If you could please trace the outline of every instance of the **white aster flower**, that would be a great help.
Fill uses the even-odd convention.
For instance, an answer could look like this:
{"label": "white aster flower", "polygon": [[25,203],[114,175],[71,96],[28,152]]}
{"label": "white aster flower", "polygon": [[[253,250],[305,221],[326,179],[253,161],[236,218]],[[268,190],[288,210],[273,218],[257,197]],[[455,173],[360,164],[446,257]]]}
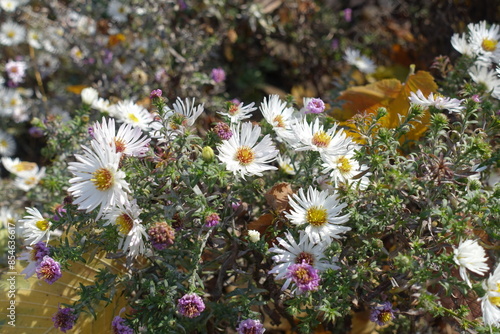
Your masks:
{"label": "white aster flower", "polygon": [[113,20],[117,22],[122,23],[127,21],[127,16],[131,11],[131,9],[120,1],[116,0],[113,0],[108,3],[107,13]]}
{"label": "white aster flower", "polygon": [[227,170],[232,171],[235,175],[239,172],[244,179],[246,175],[253,175],[262,176],[262,172],[268,170],[277,170],[275,166],[269,165],[269,163],[275,160],[279,152],[275,147],[269,135],[266,135],[258,144],[257,142],[261,133],[261,128],[257,125],[253,126],[251,123],[247,122],[240,125],[230,127],[234,135],[228,140],[224,141],[217,147],[219,152],[218,158],[226,165]]}
{"label": "white aster flower", "polygon": [[19,222],[23,224],[22,227],[22,232],[26,242],[31,245],[35,244],[40,241],[46,236],[46,242],[48,242],[50,235],[50,228],[52,225],[52,223],[43,217],[41,213],[36,208],[32,208],[26,207],[28,215],[23,217],[25,219],[20,219]]}
{"label": "white aster flower", "polygon": [[115,109],[116,105],[111,106],[109,100],[99,97],[95,100],[94,100],[91,106],[92,108],[97,110],[103,113],[108,113],[112,116],[114,116]]}
{"label": "white aster flower", "polygon": [[486,66],[489,66],[493,62],[500,63],[500,47],[499,43],[500,39],[500,26],[493,24],[488,28],[486,21],[482,21],[477,24],[470,23],[468,26],[470,38],[470,45],[472,49],[478,57],[479,64]]}
{"label": "white aster flower", "polygon": [[2,157],[1,161],[5,169],[11,173],[17,176],[29,175],[33,173],[33,172],[37,172],[39,168],[38,168],[37,164],[32,162],[22,161],[18,158]]}
{"label": "white aster flower", "polygon": [[125,173],[119,169],[119,164],[122,153],[116,153],[116,148],[112,146],[99,144],[96,140],[92,140],[91,143],[92,148],[83,147],[84,151],[84,155],[75,154],[75,158],[79,161],[69,163],[68,169],[76,176],[68,181],[73,185],[67,190],[76,198],[73,202],[81,210],[85,210],[89,212],[100,206],[97,217],[101,216],[102,212],[116,205],[124,205],[127,201],[127,192],[131,192],[125,178]]}
{"label": "white aster flower", "polygon": [[45,175],[45,167],[40,168],[39,170],[37,166],[37,169],[30,172],[25,172],[21,174],[18,174],[14,182],[14,185],[18,188],[22,190],[27,192],[28,191],[35,187]]}
{"label": "white aster flower", "polygon": [[261,236],[259,231],[253,230],[249,230],[248,233],[249,240],[254,243],[258,242],[259,241]]}
{"label": "white aster flower", "polygon": [[81,92],[82,103],[92,106],[94,102],[95,101],[99,98],[97,90],[91,87],[85,87]]}
{"label": "white aster flower", "polygon": [[484,275],[489,269],[489,267],[486,262],[487,262],[486,252],[485,252],[484,248],[479,245],[477,240],[468,240],[460,242],[458,248],[454,248],[454,260],[456,264],[460,266],[460,275],[469,287],[473,287],[467,274],[467,269],[475,273],[480,275]]}
{"label": "white aster flower", "polygon": [[132,125],[140,128],[145,131],[149,131],[151,122],[153,122],[154,118],[144,107],[138,105],[130,100],[125,100],[115,105],[113,109],[109,111],[111,116],[115,117],[121,121]]}
{"label": "white aster flower", "polygon": [[46,255],[49,255],[49,250],[44,242],[39,242],[31,246],[26,246],[26,250],[19,255],[18,260],[28,261],[28,265],[26,267],[20,274],[25,275],[25,279],[27,279],[34,275],[38,266]]}
{"label": "white aster flower", "polygon": [[294,175],[296,174],[295,167],[291,160],[291,158],[287,156],[283,156],[279,154],[278,153],[277,160],[278,164],[280,169],[285,173],[290,175]]}
{"label": "white aster flower", "polygon": [[241,122],[242,120],[250,118],[252,116],[252,112],[258,108],[253,107],[255,103],[253,102],[245,106],[244,107],[242,102],[238,104],[232,102],[228,102],[227,111],[219,111],[218,113],[222,115],[226,116],[230,118],[230,122],[236,124]]}
{"label": "white aster flower", "polygon": [[452,36],[451,41],[451,43],[455,50],[461,53],[462,54],[472,57],[474,54],[466,34],[460,34],[456,33]]}
{"label": "white aster flower", "polygon": [[318,191],[310,186],[305,194],[303,188],[299,189],[298,195],[289,196],[289,203],[292,207],[292,211],[285,215],[292,224],[300,226],[306,224],[305,231],[313,243],[325,242],[330,243],[332,239],[340,239],[339,234],[350,230],[352,228],[340,225],[348,221],[349,213],[339,217],[340,212],[348,205],[339,201],[336,194],[331,195],[326,191]]}
{"label": "white aster flower", "polygon": [[27,41],[30,46],[36,49],[41,49],[42,47],[42,39],[44,38],[40,32],[36,30],[32,29],[29,29],[27,35]]}
{"label": "white aster flower", "polygon": [[293,145],[296,151],[311,150],[329,154],[343,154],[347,152],[348,147],[352,144],[352,140],[348,137],[342,129],[337,130],[337,123],[331,128],[325,131],[323,125],[320,125],[319,118],[317,118],[313,124],[308,123],[307,119],[305,118],[301,121],[291,125],[296,137],[296,141]]}
{"label": "white aster flower", "polygon": [[0,28],[0,44],[7,46],[12,46],[17,45],[24,41],[26,33],[26,29],[22,26],[18,24],[11,21],[6,21]]}
{"label": "white aster flower", "polygon": [[411,91],[409,99],[411,103],[427,108],[431,106],[437,109],[441,110],[446,109],[452,112],[458,112],[462,111],[465,107],[460,104],[464,101],[453,98],[445,97],[438,94],[430,93],[427,98],[423,94],[423,92],[419,89],[416,93]]}
{"label": "white aster flower", "polygon": [[487,280],[483,281],[483,289],[487,291],[484,296],[480,298],[481,302],[481,306],[483,315],[483,320],[485,324],[490,326],[500,327],[500,265],[497,266],[494,272]]}
{"label": "white aster flower", "polygon": [[5,65],[5,70],[7,74],[9,79],[15,84],[17,85],[23,82],[25,77],[27,67],[27,63],[25,61],[21,61],[9,60]]}
{"label": "white aster flower", "polygon": [[0,131],[0,155],[6,157],[11,156],[15,153],[16,149],[16,143],[13,136],[8,133],[1,130]]}
{"label": "white aster flower", "polygon": [[0,115],[5,116],[12,117],[16,114],[22,113],[26,109],[26,105],[23,101],[23,99],[18,89],[7,88],[1,91],[0,102]]}
{"label": "white aster flower", "polygon": [[178,96],[176,101],[173,105],[173,110],[165,106],[165,118],[169,119],[168,130],[174,132],[178,131],[187,127],[193,126],[197,118],[203,113],[204,109],[204,105],[202,104],[195,107],[194,106],[195,99],[194,98],[190,101],[187,97],[184,102]]}
{"label": "white aster flower", "polygon": [[146,231],[139,216],[142,210],[138,206],[135,200],[133,200],[125,204],[114,207],[107,211],[104,217],[107,222],[104,226],[111,224],[116,226],[121,237],[119,244],[119,246],[124,252],[128,252],[128,257],[134,257],[141,254],[144,254],[145,249],[143,237],[147,237]]}
{"label": "white aster flower", "polygon": [[332,155],[322,154],[321,157],[322,161],[323,173],[329,174],[336,187],[337,187],[339,183],[348,184],[352,184],[354,183],[359,185],[360,189],[366,189],[369,183],[368,177],[370,173],[364,173],[362,177],[358,178],[360,174],[368,170],[368,166],[364,165],[360,165],[358,161],[354,159],[355,151],[356,148],[351,148],[346,154],[340,155]]}
{"label": "white aster flower", "polygon": [[[336,258],[332,258],[330,261],[325,258],[324,252],[328,245],[327,243],[315,243],[311,242],[308,236],[302,231],[300,231],[299,242],[297,243],[291,233],[285,232],[285,239],[279,237],[277,238],[278,244],[268,250],[270,252],[275,254],[272,258],[276,264],[269,272],[269,274],[276,274],[275,280],[285,279],[287,275],[287,270],[290,265],[295,264],[299,264],[305,262],[321,272],[330,269],[340,269],[334,262],[336,262]],[[282,288],[284,290],[289,286],[292,281],[292,278],[287,278]]]}
{"label": "white aster flower", "polygon": [[371,74],[375,72],[376,66],[374,62],[369,58],[361,54],[359,50],[349,48],[345,50],[344,59],[347,63],[356,67],[362,72],[366,74]]}
{"label": "white aster flower", "polygon": [[4,11],[8,12],[12,12],[16,10],[16,8],[25,4],[29,1],[27,0],[0,0],[0,6]]}
{"label": "white aster flower", "polygon": [[286,106],[286,102],[281,101],[278,95],[270,95],[267,101],[265,97],[260,107],[262,114],[266,120],[273,128],[277,135],[277,139],[280,141],[287,141],[287,142],[294,139],[295,135],[290,125],[295,122],[295,118],[293,117],[294,109]]}
{"label": "white aster flower", "polygon": [[0,208],[0,226],[2,226],[6,229],[8,229],[14,225],[18,219],[18,217],[11,208],[3,206],[1,207]]}
{"label": "white aster flower", "polygon": [[479,84],[483,84],[486,88],[487,92],[497,99],[500,99],[500,79],[494,71],[482,66],[473,66],[468,72],[471,77],[473,81]]}
{"label": "white aster flower", "polygon": [[111,118],[107,121],[103,116],[102,123],[96,122],[93,127],[93,135],[96,141],[101,144],[111,146],[115,148],[117,153],[123,153],[124,155],[141,157],[145,155],[148,150],[148,146],[151,139],[147,137],[141,137],[143,133],[141,129],[125,123],[121,125],[117,133],[116,131],[115,120]]}

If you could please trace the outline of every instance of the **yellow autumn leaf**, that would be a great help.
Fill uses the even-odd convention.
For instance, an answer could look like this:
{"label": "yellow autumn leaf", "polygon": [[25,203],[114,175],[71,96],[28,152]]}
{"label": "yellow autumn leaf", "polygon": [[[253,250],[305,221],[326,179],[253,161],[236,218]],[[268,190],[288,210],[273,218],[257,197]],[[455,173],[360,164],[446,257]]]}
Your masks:
{"label": "yellow autumn leaf", "polygon": [[[14,278],[16,287],[14,296],[15,304],[15,328],[6,323],[0,326],[0,332],[16,334],[29,333],[61,333],[58,329],[53,327],[52,317],[57,311],[60,304],[72,304],[79,299],[80,284],[86,285],[92,285],[100,268],[106,267],[115,273],[124,271],[123,267],[118,263],[101,256],[88,265],[80,263],[73,263],[68,271],[62,271],[62,277],[51,285],[36,278],[36,274],[29,279],[25,279],[24,275],[3,272],[0,282],[0,305],[10,305],[11,297],[9,293],[10,286],[7,278]],[[118,290],[111,303],[107,306],[102,302],[95,307],[97,319],[86,313],[81,313],[71,332],[84,334],[99,333],[112,333],[111,323],[114,318],[126,304],[125,299]],[[6,307],[0,309],[0,318],[10,320],[7,316],[9,312]],[[25,268],[18,263],[15,271],[19,273]]]}
{"label": "yellow autumn leaf", "polygon": [[81,92],[83,89],[89,87],[86,85],[73,85],[71,86],[67,86],[66,89],[68,91],[75,94],[81,94]]}

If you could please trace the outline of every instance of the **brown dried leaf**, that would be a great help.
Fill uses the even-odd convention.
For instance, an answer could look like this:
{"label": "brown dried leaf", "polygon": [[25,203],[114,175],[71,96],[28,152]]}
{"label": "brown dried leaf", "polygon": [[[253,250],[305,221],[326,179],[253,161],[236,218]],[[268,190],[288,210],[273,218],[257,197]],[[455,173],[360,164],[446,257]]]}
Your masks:
{"label": "brown dried leaf", "polygon": [[280,212],[288,208],[288,196],[294,194],[290,184],[286,182],[282,182],[274,185],[268,192],[264,195],[269,206],[271,206],[273,210]]}

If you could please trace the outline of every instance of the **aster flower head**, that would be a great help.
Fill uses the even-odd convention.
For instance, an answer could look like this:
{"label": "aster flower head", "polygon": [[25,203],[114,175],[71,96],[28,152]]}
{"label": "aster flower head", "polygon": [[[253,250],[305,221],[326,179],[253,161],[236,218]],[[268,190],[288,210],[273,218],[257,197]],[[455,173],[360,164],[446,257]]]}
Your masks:
{"label": "aster flower head", "polygon": [[111,0],[108,4],[107,10],[107,14],[115,21],[121,23],[126,22],[127,20],[127,16],[131,11],[131,9],[120,1],[118,0]]}
{"label": "aster flower head", "polygon": [[53,315],[52,320],[54,324],[54,327],[65,333],[67,331],[72,329],[77,319],[77,317],[75,313],[74,312],[75,310],[71,308],[61,308],[61,306],[59,306],[57,312]]}
{"label": "aster flower head", "polygon": [[13,22],[9,20],[4,23],[0,27],[0,44],[7,46],[13,46],[19,44],[25,40],[26,30],[23,26]]}
{"label": "aster flower head", "polygon": [[27,67],[27,63],[25,61],[21,61],[9,60],[5,65],[5,69],[8,77],[11,82],[16,85],[16,86],[24,81],[25,76]]}
{"label": "aster flower head", "polygon": [[[369,183],[368,176],[372,174],[370,172],[365,173],[368,169],[368,166],[364,165],[360,165],[358,161],[354,157],[356,147],[352,147],[346,154],[334,155],[322,154],[321,157],[322,161],[323,173],[329,174],[333,183],[336,187],[340,184],[355,184],[359,185],[360,189],[366,189]],[[364,173],[361,178],[357,178],[361,173]]]}
{"label": "aster flower head", "polygon": [[[108,109],[111,116],[115,117],[119,120],[123,122],[127,123],[140,128],[145,131],[148,131],[150,128],[150,124],[153,122],[154,118],[148,111],[148,110],[130,100],[124,100],[115,105],[111,108]],[[96,103],[94,101],[94,106]]]}
{"label": "aster flower head", "polygon": [[243,179],[247,175],[253,175],[262,176],[262,172],[268,170],[276,170],[277,168],[269,164],[276,159],[279,151],[275,147],[269,135],[267,135],[259,142],[257,142],[261,133],[261,128],[257,125],[253,126],[251,123],[247,122],[240,125],[230,127],[234,135],[228,140],[217,146],[219,153],[218,157],[226,166],[227,170],[232,171],[235,175],[239,173]]}
{"label": "aster flower head", "polygon": [[184,101],[178,97],[176,101],[173,105],[173,110],[166,110],[165,117],[170,119],[169,126],[170,130],[178,130],[183,128],[187,126],[193,126],[197,118],[203,113],[204,109],[204,105],[202,104],[195,107],[195,100],[194,98],[190,100],[187,97]]}
{"label": "aster flower head", "polygon": [[182,297],[178,300],[177,307],[178,312],[183,316],[190,318],[194,318],[199,316],[205,309],[205,305],[202,298],[196,294],[192,293],[191,294],[187,294]]}
{"label": "aster flower head", "polygon": [[90,106],[99,98],[97,90],[91,87],[85,87],[81,92],[81,98],[83,103],[88,105]]}
{"label": "aster flower head", "polygon": [[141,254],[144,254],[145,248],[143,237],[148,237],[139,215],[142,211],[138,206],[135,200],[126,202],[124,205],[118,205],[111,208],[105,213],[104,219],[107,220],[106,225],[112,224],[116,226],[119,234],[121,237],[118,247],[122,249],[124,252],[128,252],[128,257],[134,257]]}
{"label": "aster flower head", "polygon": [[339,269],[339,267],[335,264],[336,258],[329,260],[325,258],[324,252],[329,245],[326,243],[315,243],[311,242],[307,234],[300,230],[299,242],[296,242],[292,234],[288,232],[285,233],[285,238],[277,237],[278,244],[276,244],[268,251],[275,254],[272,258],[276,264],[269,272],[269,274],[276,274],[275,280],[285,279],[286,280],[282,287],[282,290],[286,290],[292,281],[292,277],[289,274],[288,268],[292,265],[306,263],[321,272],[330,269]]}
{"label": "aster flower head", "polygon": [[289,175],[295,175],[296,173],[295,169],[296,169],[295,165],[292,162],[291,158],[287,156],[278,155],[277,157],[277,161],[280,169],[285,173]]}
{"label": "aster flower head", "polygon": [[319,286],[320,278],[318,274],[319,271],[305,261],[290,265],[287,269],[287,278],[291,278],[291,279],[299,289],[295,291],[299,294],[306,292],[317,290]]}
{"label": "aster flower head", "polygon": [[390,302],[386,302],[381,305],[379,305],[372,309],[371,313],[370,314],[370,321],[377,323],[379,326],[383,326],[388,324],[393,318],[394,320],[394,311],[396,311],[392,309],[392,305]]}
{"label": "aster flower head", "polygon": [[32,245],[37,243],[46,237],[48,243],[50,232],[50,228],[52,225],[52,223],[43,217],[41,213],[36,208],[32,208],[26,207],[27,215],[23,218],[18,221],[23,224],[23,236],[26,242]]}
{"label": "aster flower head", "polygon": [[273,128],[277,135],[277,139],[280,141],[288,141],[292,140],[295,136],[290,125],[296,121],[293,115],[294,111],[293,108],[287,107],[286,102],[280,100],[279,95],[270,95],[268,99],[264,98],[264,99],[260,107],[262,114],[266,120]]}
{"label": "aster flower head", "polygon": [[213,129],[214,131],[220,139],[225,140],[227,140],[231,138],[233,134],[233,133],[229,125],[223,122],[218,122]]}
{"label": "aster flower head", "polygon": [[119,316],[115,316],[112,322],[112,326],[113,334],[134,334],[134,332],[132,328],[131,328],[125,324],[125,319],[123,318],[118,315]]}
{"label": "aster flower head", "polygon": [[486,67],[480,66],[474,66],[469,69],[469,74],[473,81],[478,84],[482,84],[486,88],[486,92],[491,94],[495,99],[500,99],[500,78],[494,70],[490,70]]}
{"label": "aster flower head", "polygon": [[252,112],[258,108],[253,107],[255,103],[253,102],[245,106],[244,107],[243,102],[238,103],[236,102],[228,102],[227,104],[226,111],[219,111],[218,113],[225,116],[229,117],[231,123],[236,124],[240,123],[241,121],[249,118],[252,116]]}
{"label": "aster flower head", "polygon": [[456,33],[452,36],[451,41],[451,43],[454,49],[460,53],[469,56],[473,56],[474,53],[468,40],[468,36],[465,34],[460,34]]}
{"label": "aster flower head", "polygon": [[497,265],[496,269],[490,276],[487,280],[483,281],[483,288],[486,292],[484,296],[480,298],[481,302],[481,306],[483,315],[483,320],[486,325],[490,326],[500,327],[500,265]]}
{"label": "aster flower head", "polygon": [[323,101],[319,98],[305,98],[303,99],[303,103],[304,107],[300,110],[306,114],[311,113],[318,114],[324,112],[325,108],[325,105]]}
{"label": "aster flower head", "polygon": [[325,242],[330,243],[330,238],[335,239],[340,239],[340,234],[350,230],[351,228],[341,225],[349,220],[349,214],[340,215],[341,211],[348,205],[339,201],[336,194],[330,195],[328,191],[319,191],[310,186],[305,194],[303,187],[299,190],[298,195],[289,196],[289,203],[293,209],[289,213],[284,216],[289,219],[292,224],[300,226],[306,224],[305,231],[313,243]]}
{"label": "aster flower head", "polygon": [[101,123],[96,122],[93,127],[93,136],[96,141],[101,144],[110,146],[115,148],[117,153],[122,153],[129,156],[136,156],[140,157],[145,155],[148,150],[148,146],[151,139],[147,137],[141,137],[143,133],[141,129],[130,124],[125,123],[120,126],[116,134],[115,120],[111,118],[107,120],[103,117]]}
{"label": "aster flower head", "polygon": [[262,334],[266,331],[262,323],[258,320],[251,319],[247,319],[242,321],[241,321],[236,329],[237,330],[237,334]]}
{"label": "aster flower head", "polygon": [[296,136],[295,149],[297,151],[311,150],[329,154],[343,154],[347,152],[348,147],[352,144],[352,140],[348,137],[342,129],[337,130],[337,123],[331,128],[326,131],[320,123],[318,117],[312,125],[305,118],[292,125],[292,129],[294,130]]}
{"label": "aster flower head", "polygon": [[472,23],[468,23],[468,28],[470,37],[469,41],[471,49],[478,57],[478,63],[484,66],[489,66],[493,62],[500,62],[500,25],[494,24],[487,28],[487,21],[482,21],[476,24]]}
{"label": "aster flower head", "polygon": [[49,250],[45,242],[39,242],[31,246],[27,246],[25,251],[20,255],[18,259],[21,260],[28,261],[27,267],[20,273],[26,276],[24,277],[27,279],[36,273],[36,269],[44,258],[46,256],[50,254]]}
{"label": "aster flower head", "polygon": [[470,288],[472,285],[467,274],[467,269],[475,273],[480,275],[484,275],[489,269],[489,267],[486,262],[487,262],[486,252],[485,252],[484,248],[479,245],[477,240],[464,240],[466,241],[461,241],[458,247],[454,249],[454,260],[456,264],[460,266],[460,275],[465,282],[467,283]]}
{"label": "aster flower head", "polygon": [[374,62],[369,58],[361,54],[359,50],[349,48],[345,50],[344,59],[347,63],[358,68],[358,70],[366,74],[371,74],[375,72],[376,66]]}
{"label": "aster flower head", "polygon": [[226,79],[226,75],[225,71],[221,68],[214,68],[211,70],[211,74],[210,76],[215,83],[219,83],[224,81]]}
{"label": "aster flower head", "polygon": [[24,191],[28,191],[35,187],[45,175],[45,167],[40,168],[42,169],[36,169],[30,172],[25,172],[19,175],[17,175],[14,184],[16,187]]}
{"label": "aster flower head", "polygon": [[37,278],[42,279],[48,283],[48,284],[52,284],[60,278],[62,277],[61,269],[60,264],[49,256],[45,255],[41,262],[38,265],[36,269]]}
{"label": "aster flower head", "polygon": [[27,0],[0,0],[0,8],[7,12],[12,12],[16,10],[16,8],[25,4],[29,1]]}
{"label": "aster flower head", "polygon": [[78,209],[90,212],[99,206],[98,218],[104,211],[119,204],[123,205],[128,201],[127,194],[130,190],[128,184],[125,180],[125,173],[119,170],[119,165],[121,154],[116,152],[116,147],[112,146],[99,144],[96,140],[92,140],[91,143],[92,148],[83,147],[84,151],[84,155],[75,154],[76,162],[69,162],[69,170],[76,176],[68,181],[73,185],[68,190],[75,199],[72,204],[78,205]]}
{"label": "aster flower head", "polygon": [[174,243],[175,239],[175,230],[169,225],[165,222],[156,222],[153,226],[149,228],[148,232],[149,239],[153,247],[158,250],[162,250],[170,246]]}
{"label": "aster flower head", "polygon": [[8,133],[1,130],[0,131],[0,155],[4,157],[8,157],[13,156],[16,150],[16,143],[13,136]]}
{"label": "aster flower head", "polygon": [[416,93],[411,91],[409,99],[412,104],[418,105],[427,108],[431,106],[437,109],[441,110],[446,109],[452,112],[460,112],[466,108],[460,104],[465,100],[459,100],[455,98],[444,97],[439,94],[435,94],[431,92],[426,98],[420,89]]}
{"label": "aster flower head", "polygon": [[2,157],[1,161],[5,169],[11,173],[17,176],[30,175],[38,172],[39,168],[36,163],[26,161],[22,161],[18,158]]}

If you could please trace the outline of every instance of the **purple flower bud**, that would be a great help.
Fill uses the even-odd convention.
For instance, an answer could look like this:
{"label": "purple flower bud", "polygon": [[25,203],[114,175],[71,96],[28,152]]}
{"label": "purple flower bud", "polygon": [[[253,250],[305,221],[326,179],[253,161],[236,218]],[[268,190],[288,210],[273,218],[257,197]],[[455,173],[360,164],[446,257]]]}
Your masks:
{"label": "purple flower bud", "polygon": [[156,90],[152,90],[150,94],[150,99],[156,98],[160,98],[162,95],[162,90],[160,89],[154,89]]}
{"label": "purple flower bud", "polygon": [[217,213],[213,213],[209,215],[205,218],[205,226],[208,227],[212,227],[220,223],[220,218],[218,214]]}
{"label": "purple flower bud", "polygon": [[30,135],[34,138],[39,138],[43,136],[44,134],[42,129],[38,127],[31,127],[28,131]]}
{"label": "purple flower bud", "polygon": [[305,113],[312,113],[317,114],[322,113],[325,109],[325,105],[323,101],[319,98],[312,98],[307,104]]}
{"label": "purple flower bud", "polygon": [[220,122],[216,124],[214,128],[214,131],[218,136],[220,138],[223,140],[229,140],[232,136],[233,134],[230,128],[230,126],[225,123],[221,122]]}
{"label": "purple flower bud", "polygon": [[346,22],[351,22],[352,18],[352,9],[350,8],[346,8],[344,11],[344,18]]}
{"label": "purple flower bud", "polygon": [[162,250],[170,246],[174,243],[175,239],[175,232],[173,228],[165,222],[156,222],[148,231],[148,235],[150,240],[153,247],[158,250]]}
{"label": "purple flower bud", "polygon": [[211,72],[211,78],[217,83],[223,82],[226,78],[226,74],[224,70],[221,68],[213,68]]}

